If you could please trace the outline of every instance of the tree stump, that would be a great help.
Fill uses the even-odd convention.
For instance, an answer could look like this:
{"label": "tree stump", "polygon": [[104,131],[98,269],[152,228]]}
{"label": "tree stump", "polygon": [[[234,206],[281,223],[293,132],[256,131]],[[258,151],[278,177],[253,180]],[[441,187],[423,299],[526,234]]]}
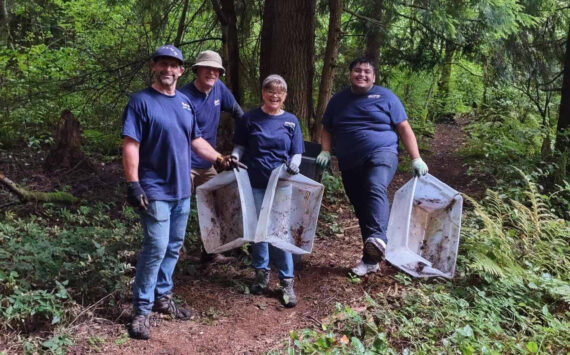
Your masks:
{"label": "tree stump", "polygon": [[81,149],[81,139],[80,124],[69,109],[62,111],[60,123],[55,135],[55,139],[56,145],[49,153],[44,163],[44,170],[49,171],[53,171],[63,169],[75,169],[80,168],[92,170],[92,164]]}

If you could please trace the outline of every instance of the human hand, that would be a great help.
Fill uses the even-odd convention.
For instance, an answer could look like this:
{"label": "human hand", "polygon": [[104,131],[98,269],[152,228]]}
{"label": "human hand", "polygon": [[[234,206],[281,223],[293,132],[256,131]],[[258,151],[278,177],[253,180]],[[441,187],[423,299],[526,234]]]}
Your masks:
{"label": "human hand", "polygon": [[299,166],[296,164],[292,162],[290,162],[286,164],[286,171],[291,175],[295,175],[299,173]]}
{"label": "human hand", "polygon": [[222,156],[221,155],[216,159],[215,166],[216,168],[222,170],[231,170],[235,168],[235,169],[239,171],[239,168],[243,168],[247,170],[247,166],[245,164],[241,163],[237,157],[232,155],[228,155]]}
{"label": "human hand", "polygon": [[143,210],[147,210],[149,202],[145,193],[137,180],[133,182],[128,182],[127,197],[127,202],[132,206]]}
{"label": "human hand", "polygon": [[326,151],[321,151],[319,155],[317,156],[316,160],[316,164],[323,170],[329,165],[331,158],[330,152]]}
{"label": "human hand", "polygon": [[420,158],[417,158],[412,160],[411,164],[413,176],[422,176],[428,173],[428,167],[426,163]]}

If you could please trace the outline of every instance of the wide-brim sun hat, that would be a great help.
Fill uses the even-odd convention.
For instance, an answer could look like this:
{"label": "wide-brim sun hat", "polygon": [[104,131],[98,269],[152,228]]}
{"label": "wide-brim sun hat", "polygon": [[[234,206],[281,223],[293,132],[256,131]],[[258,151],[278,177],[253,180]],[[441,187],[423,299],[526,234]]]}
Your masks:
{"label": "wide-brim sun hat", "polygon": [[197,67],[210,67],[219,69],[223,75],[225,70],[222,64],[222,60],[220,56],[217,52],[211,50],[207,50],[200,53],[199,54],[196,59],[196,63],[192,67],[193,70],[196,71]]}

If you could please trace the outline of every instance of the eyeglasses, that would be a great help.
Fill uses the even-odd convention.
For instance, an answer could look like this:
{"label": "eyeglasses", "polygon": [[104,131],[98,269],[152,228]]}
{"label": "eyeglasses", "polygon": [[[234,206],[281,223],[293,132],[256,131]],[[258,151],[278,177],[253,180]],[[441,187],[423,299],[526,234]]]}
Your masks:
{"label": "eyeglasses", "polygon": [[280,92],[269,90],[264,90],[264,92],[270,96],[272,96],[283,97],[286,93],[287,92],[281,91]]}

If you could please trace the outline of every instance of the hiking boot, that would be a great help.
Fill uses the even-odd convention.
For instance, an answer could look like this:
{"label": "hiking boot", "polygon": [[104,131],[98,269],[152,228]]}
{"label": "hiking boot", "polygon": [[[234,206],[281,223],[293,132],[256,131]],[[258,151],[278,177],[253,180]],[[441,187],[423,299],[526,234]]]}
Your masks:
{"label": "hiking boot", "polygon": [[386,246],[385,242],[379,238],[369,237],[364,244],[364,249],[370,260],[376,263],[380,262],[384,258]]}
{"label": "hiking boot", "polygon": [[282,289],[282,299],[285,306],[289,308],[294,307],[297,303],[297,299],[294,290],[293,285],[294,287],[294,279],[292,278],[286,278],[288,279],[284,279],[280,280],[280,284]]}
{"label": "hiking boot", "polygon": [[257,295],[259,295],[266,291],[267,288],[269,283],[270,275],[270,271],[265,269],[257,269],[256,272],[256,276],[254,281],[250,288],[251,293]]}
{"label": "hiking boot", "polygon": [[351,269],[351,272],[358,276],[363,276],[369,273],[377,272],[379,269],[379,265],[378,263],[372,264],[367,264],[362,261],[360,261],[360,263],[355,266]]}
{"label": "hiking boot", "polygon": [[223,254],[208,254],[204,252],[201,257],[200,262],[204,264],[227,264],[231,263],[235,261],[235,258],[231,257],[224,256]]}
{"label": "hiking boot", "polygon": [[176,319],[184,320],[188,320],[192,317],[192,313],[188,310],[184,308],[178,306],[172,298],[172,295],[166,295],[155,300],[153,308],[153,311],[160,313],[169,315]]}
{"label": "hiking boot", "polygon": [[141,339],[145,340],[150,339],[150,316],[148,313],[147,315],[141,314],[136,314],[133,318],[129,328],[128,329],[130,337],[136,339]]}

